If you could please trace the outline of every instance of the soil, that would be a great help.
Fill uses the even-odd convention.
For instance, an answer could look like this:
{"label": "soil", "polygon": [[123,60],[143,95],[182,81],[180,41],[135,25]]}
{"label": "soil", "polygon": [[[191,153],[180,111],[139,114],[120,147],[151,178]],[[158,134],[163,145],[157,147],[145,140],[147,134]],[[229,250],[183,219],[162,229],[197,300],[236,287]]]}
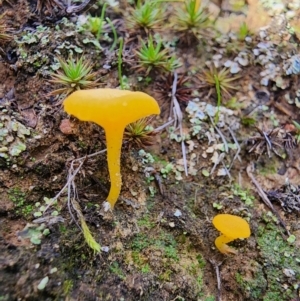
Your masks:
{"label": "soil", "polygon": [[[164,38],[164,47],[176,55],[182,64],[177,73],[188,81],[186,85],[177,84],[176,94],[183,117],[182,125],[183,139],[178,129],[168,126],[152,135],[152,144],[125,139],[121,155],[122,191],[114,209],[106,212],[102,207],[110,188],[106,154],[89,156],[106,148],[104,131],[95,124],[80,121],[64,112],[62,103],[65,96],[50,93],[62,86],[51,83],[51,74],[57,70],[58,57],[66,59],[82,55],[92,63],[100,88],[120,88],[118,68],[118,49],[112,49],[113,33],[109,26],[105,27],[100,49],[95,43],[93,33],[78,28],[78,20],[88,14],[66,14],[67,3],[61,1],[3,0],[0,5],[0,12],[10,38],[1,40],[0,24],[0,220],[0,300],[134,300],[235,301],[242,300],[285,301],[300,301],[300,231],[299,222],[300,200],[300,160],[297,142],[300,136],[299,88],[299,70],[287,75],[285,66],[299,53],[299,30],[300,8],[281,1],[268,10],[268,1],[249,1],[238,8],[225,0],[219,5],[209,2],[207,6],[214,19],[214,28],[207,28],[200,39],[190,31],[179,33],[163,26],[149,32],[128,26],[128,16],[135,5],[120,1],[120,7],[107,7],[106,14],[114,23],[118,35],[125,38],[121,67],[128,89],[147,92],[158,100],[162,113],[147,120],[156,129],[168,121],[174,77],[159,69],[148,72],[140,65],[136,50],[149,33],[160,33]],[[203,70],[207,70],[208,60],[222,65],[246,52],[248,63],[240,67],[239,77],[233,82],[237,90],[228,88],[229,96],[224,90],[219,120],[207,117],[201,122],[189,108],[205,103],[217,108],[217,90],[203,81]],[[222,254],[213,244],[219,233],[212,224],[212,218],[221,212],[241,216],[250,223],[251,237],[230,242],[236,254]],[[86,243],[75,212],[69,211],[68,189],[63,189],[72,171],[72,161],[78,158],[85,158],[73,182],[76,187],[76,198],[92,235],[103,249],[96,254]],[[236,39],[243,22],[247,22],[250,39]],[[95,16],[100,16],[103,1],[95,2],[88,12]],[[172,3],[167,12],[169,22],[175,22],[171,11],[181,5]],[[254,54],[261,42],[269,49],[259,56]],[[271,205],[267,205],[251,175],[269,198]],[[181,138],[186,152],[188,175],[185,174]],[[271,63],[280,69],[265,72]],[[56,203],[50,202],[61,191]],[[262,17],[258,21],[253,17],[259,13]],[[263,77],[268,77],[268,84],[263,84]],[[294,16],[287,20],[288,13]],[[269,61],[260,61],[268,56]]]}

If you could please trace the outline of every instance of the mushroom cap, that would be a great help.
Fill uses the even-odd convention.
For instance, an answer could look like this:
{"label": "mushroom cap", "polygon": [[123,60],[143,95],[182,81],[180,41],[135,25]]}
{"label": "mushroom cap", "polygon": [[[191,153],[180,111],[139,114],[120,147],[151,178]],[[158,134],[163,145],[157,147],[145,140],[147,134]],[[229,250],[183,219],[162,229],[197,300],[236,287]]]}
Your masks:
{"label": "mushroom cap", "polygon": [[83,121],[91,121],[98,124],[104,128],[113,126],[117,128],[124,127],[129,124],[149,115],[160,113],[160,109],[155,99],[147,94],[142,92],[137,92],[125,90],[111,89],[89,89],[87,90],[79,90],[74,92],[64,100],[64,107],[65,111]]}
{"label": "mushroom cap", "polygon": [[238,216],[227,214],[219,214],[214,217],[212,222],[216,229],[220,231],[224,236],[231,238],[246,238],[250,236],[251,232],[250,233],[250,228],[248,222],[242,218]]}

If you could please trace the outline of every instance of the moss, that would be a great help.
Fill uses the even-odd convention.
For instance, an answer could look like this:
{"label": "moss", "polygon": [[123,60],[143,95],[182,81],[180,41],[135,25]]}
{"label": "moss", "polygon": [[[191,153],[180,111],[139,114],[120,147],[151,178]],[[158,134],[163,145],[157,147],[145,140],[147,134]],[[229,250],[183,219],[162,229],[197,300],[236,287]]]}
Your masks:
{"label": "moss", "polygon": [[68,296],[72,290],[73,286],[73,281],[69,279],[68,279],[64,281],[63,286],[63,292],[65,296]]}
{"label": "moss", "polygon": [[29,204],[26,203],[26,193],[21,190],[21,188],[17,187],[13,188],[11,188],[8,192],[8,197],[14,204],[15,208],[14,212],[18,215],[20,215],[26,218],[28,218],[32,213],[34,208],[33,205]]}
{"label": "moss", "polygon": [[[294,289],[299,282],[300,276],[300,267],[299,263],[300,259],[300,250],[291,244],[290,244],[282,237],[281,230],[278,226],[270,222],[265,226],[259,227],[257,234],[257,242],[260,249],[260,257],[262,258],[262,262],[251,261],[249,268],[252,273],[251,279],[244,273],[236,274],[236,280],[246,295],[249,300],[278,301],[289,301],[297,296],[296,292]],[[288,277],[284,272],[291,273]]]}
{"label": "moss", "polygon": [[112,263],[109,268],[112,273],[113,273],[123,280],[126,278],[123,271],[122,270],[119,266],[118,261],[117,263],[116,261]]}

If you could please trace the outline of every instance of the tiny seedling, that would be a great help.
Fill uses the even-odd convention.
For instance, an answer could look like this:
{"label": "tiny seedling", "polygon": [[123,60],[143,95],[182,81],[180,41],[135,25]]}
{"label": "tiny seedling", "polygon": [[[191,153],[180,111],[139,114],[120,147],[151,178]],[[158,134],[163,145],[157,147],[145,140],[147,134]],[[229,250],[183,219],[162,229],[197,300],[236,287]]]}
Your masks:
{"label": "tiny seedling", "polygon": [[[35,203],[36,211],[33,213],[34,217],[39,218],[37,217],[42,217],[44,212],[49,204],[53,205],[57,205],[57,200],[53,201],[53,200],[46,197],[43,198],[44,202],[44,205],[39,202],[37,202]],[[60,213],[56,210],[54,210],[51,212],[51,216],[56,216]]]}
{"label": "tiny seedling", "polygon": [[147,30],[159,27],[159,23],[161,22],[163,13],[163,9],[161,5],[156,2],[158,1],[150,1],[148,0],[141,4],[141,1],[138,1],[137,7],[133,10],[131,14],[128,18],[128,23],[130,28],[141,28]]}
{"label": "tiny seedling", "polygon": [[213,208],[218,209],[216,210],[221,210],[223,207],[224,206],[218,203],[214,202],[213,204]]}
{"label": "tiny seedling", "polygon": [[98,37],[101,35],[103,25],[105,25],[105,21],[100,17],[93,17],[90,15],[89,15],[85,24],[86,29],[94,35]]}
{"label": "tiny seedling", "polygon": [[141,158],[142,163],[145,164],[150,164],[155,162],[154,158],[153,157],[150,153],[145,152],[145,150],[141,149],[138,153]]}
{"label": "tiny seedling", "polygon": [[246,37],[250,35],[251,34],[247,25],[245,22],[243,22],[240,27],[238,31],[238,35],[237,33],[238,38],[240,41],[244,41]]}
{"label": "tiny seedling", "polygon": [[237,196],[247,205],[252,207],[254,202],[255,198],[250,192],[248,189],[244,189],[238,185],[235,185],[233,189],[233,194]]}
{"label": "tiny seedling", "polygon": [[141,46],[140,51],[136,52],[139,59],[139,64],[135,67],[138,68],[138,71],[146,69],[146,76],[153,69],[158,69],[170,72],[179,67],[179,63],[175,57],[170,55],[168,49],[163,49],[162,41],[160,39],[154,43],[153,37],[150,35],[147,43],[141,40]]}
{"label": "tiny seedling", "polygon": [[31,243],[37,245],[41,244],[41,241],[43,237],[45,237],[50,234],[50,230],[48,228],[47,229],[45,224],[43,224],[39,225],[27,224],[25,228],[21,231],[17,232],[19,237],[24,239],[29,238]]}
{"label": "tiny seedling", "polygon": [[216,90],[220,89],[220,93],[224,93],[229,97],[231,97],[231,93],[228,91],[233,90],[237,90],[238,88],[237,86],[232,84],[232,82],[240,78],[240,76],[239,75],[231,77],[230,74],[230,70],[224,67],[222,70],[217,70],[217,68],[212,65],[211,65],[209,69],[210,70],[203,70],[201,75],[198,76],[198,77],[202,83],[203,82],[206,86],[214,87]]}
{"label": "tiny seedling", "polygon": [[76,90],[97,88],[99,79],[95,79],[97,72],[92,72],[92,68],[91,61],[87,60],[82,56],[81,58],[74,60],[70,58],[66,61],[62,58],[58,58],[60,65],[62,70],[58,70],[55,74],[55,72],[51,73],[51,78],[50,82],[55,84],[59,84],[63,86],[62,88],[52,91],[49,95],[65,94],[68,95]]}
{"label": "tiny seedling", "polygon": [[165,167],[161,168],[160,172],[161,172],[163,178],[167,178],[167,175],[174,169],[174,165],[172,163],[168,163]]}
{"label": "tiny seedling", "polygon": [[209,18],[208,16],[200,6],[200,1],[196,0],[187,0],[185,1],[184,2],[184,6],[183,10],[182,8],[177,10],[177,20],[176,20],[178,28],[179,31],[190,32],[194,34],[195,36],[202,30],[208,28],[209,24]]}
{"label": "tiny seedling", "polygon": [[140,149],[144,148],[144,147],[153,145],[155,141],[153,139],[156,134],[156,133],[149,124],[150,119],[148,118],[142,118],[135,122],[128,125],[125,129],[124,136],[124,140],[128,142],[130,145],[137,147]]}

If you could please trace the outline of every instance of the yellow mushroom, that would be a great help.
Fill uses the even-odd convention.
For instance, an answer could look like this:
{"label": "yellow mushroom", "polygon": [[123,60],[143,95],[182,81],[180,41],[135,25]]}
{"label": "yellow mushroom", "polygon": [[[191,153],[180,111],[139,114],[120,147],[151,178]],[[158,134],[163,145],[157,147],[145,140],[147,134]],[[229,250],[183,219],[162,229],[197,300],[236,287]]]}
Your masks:
{"label": "yellow mushroom", "polygon": [[112,209],[119,196],[122,183],[120,171],[120,159],[123,135],[125,127],[129,124],[136,121],[141,118],[154,114],[160,114],[160,109],[155,99],[148,95],[142,92],[137,92],[113,89],[92,89],[88,90],[77,90],[64,100],[64,108],[67,113],[72,115],[83,121],[91,121],[103,127],[106,136],[107,148],[107,159],[111,185],[109,194],[107,199]]}
{"label": "yellow mushroom", "polygon": [[223,234],[216,238],[215,243],[216,246],[220,252],[225,254],[232,253],[236,254],[238,252],[226,244],[238,238],[248,238],[251,234],[249,225],[247,221],[242,218],[238,216],[227,214],[219,214],[213,218],[213,224],[217,230]]}

